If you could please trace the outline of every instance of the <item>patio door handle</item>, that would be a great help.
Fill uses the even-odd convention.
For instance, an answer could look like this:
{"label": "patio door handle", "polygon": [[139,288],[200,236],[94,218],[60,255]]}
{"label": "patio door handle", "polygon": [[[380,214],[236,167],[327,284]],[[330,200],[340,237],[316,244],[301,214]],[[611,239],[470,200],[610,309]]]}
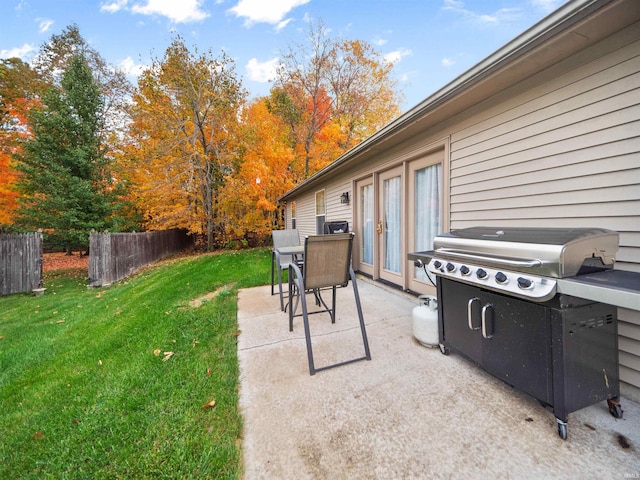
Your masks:
{"label": "patio door handle", "polygon": [[381,221],[379,222],[378,223],[376,229],[379,234],[381,234],[383,231],[383,225]]}

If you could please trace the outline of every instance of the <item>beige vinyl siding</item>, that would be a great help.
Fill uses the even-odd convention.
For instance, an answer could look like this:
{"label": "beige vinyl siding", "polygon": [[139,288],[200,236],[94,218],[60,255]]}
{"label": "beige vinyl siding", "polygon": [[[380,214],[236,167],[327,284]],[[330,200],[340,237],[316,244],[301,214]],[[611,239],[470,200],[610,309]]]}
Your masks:
{"label": "beige vinyl siding", "polygon": [[[636,24],[634,30],[621,31],[608,45],[615,45],[615,50],[607,52],[603,43],[596,45],[578,56],[537,75],[477,108],[458,123],[459,127],[451,135],[450,182],[450,228],[462,228],[475,225],[567,227],[604,227],[620,232],[620,247],[615,268],[640,272],[640,42],[638,33],[640,26]],[[633,386],[636,399],[640,388],[640,312],[619,309],[620,374],[623,381]],[[575,64],[582,57],[583,64]]]}
{"label": "beige vinyl siding", "polygon": [[297,211],[296,220],[296,226],[299,232],[302,241],[303,237],[309,235],[315,235],[316,226],[315,221],[316,217],[315,212],[315,191],[313,191],[305,194],[296,199],[296,207]]}
{"label": "beige vinyl siding", "polygon": [[[353,230],[353,182],[377,174],[418,157],[435,148],[445,148],[444,173],[449,194],[443,199],[445,207],[443,229],[447,230],[477,225],[559,227],[600,227],[618,231],[620,235],[620,246],[616,259],[616,269],[640,272],[640,24],[636,23],[562,61],[541,69],[538,73],[490,98],[479,99],[480,103],[439,123],[431,124],[417,135],[389,149],[380,146],[375,157],[355,164],[337,176],[329,174],[314,190],[326,188],[327,220],[348,220]],[[640,402],[640,312],[619,308],[620,375],[624,383],[623,394]],[[306,191],[296,196],[298,208],[298,224],[302,234],[315,234],[314,191]],[[340,204],[340,194],[346,190],[351,194],[350,206]]]}
{"label": "beige vinyl siding", "polygon": [[[340,183],[328,185],[325,189],[326,221],[340,221],[344,220],[348,221],[350,230],[353,230],[352,208],[351,207],[352,201],[351,182],[342,180]],[[315,190],[296,198],[297,212],[296,224],[302,239],[304,236],[316,234],[315,214]],[[344,192],[349,192],[350,201],[349,205],[340,203],[340,195]],[[288,221],[288,227],[290,228],[290,221]]]}

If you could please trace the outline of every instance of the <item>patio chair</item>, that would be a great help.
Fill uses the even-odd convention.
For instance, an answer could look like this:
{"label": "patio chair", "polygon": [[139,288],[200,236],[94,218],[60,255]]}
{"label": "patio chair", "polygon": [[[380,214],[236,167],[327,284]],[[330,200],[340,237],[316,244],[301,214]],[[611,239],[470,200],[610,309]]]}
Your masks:
{"label": "patio chair", "polygon": [[274,271],[277,270],[277,276],[280,300],[281,310],[285,310],[283,293],[287,293],[282,291],[282,271],[287,270],[293,259],[293,255],[280,255],[277,251],[278,248],[292,246],[301,246],[298,229],[286,229],[284,230],[276,230],[272,231],[273,249],[272,253],[271,276],[271,295],[274,295],[274,285],[275,287]]}
{"label": "patio chair", "polygon": [[[293,332],[293,318],[302,316],[304,327],[310,376],[319,371],[371,358],[366,331],[355,274],[351,265],[351,257],[354,233],[311,236],[305,238],[304,247],[304,255],[301,266],[292,261],[289,266],[289,330]],[[328,312],[332,323],[335,323],[336,297],[336,287],[346,287],[350,279],[352,284],[364,348],[364,356],[319,368],[315,367],[312,348],[309,321],[309,315]],[[306,293],[313,293],[320,310],[309,311],[307,307]],[[332,292],[331,307],[327,306],[320,292],[329,290]],[[302,313],[296,314],[299,303],[301,307]],[[292,304],[295,297],[295,305]]]}

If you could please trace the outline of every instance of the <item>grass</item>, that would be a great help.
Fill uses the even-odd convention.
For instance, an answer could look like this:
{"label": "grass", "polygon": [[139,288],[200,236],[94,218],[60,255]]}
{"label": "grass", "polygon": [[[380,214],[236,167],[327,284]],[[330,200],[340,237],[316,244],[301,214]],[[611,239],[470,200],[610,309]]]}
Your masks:
{"label": "grass", "polygon": [[[270,257],[268,250],[260,249],[170,260],[149,268],[129,279],[104,289],[87,289],[84,271],[53,272],[45,278],[45,296],[16,295],[0,298],[0,478],[110,478],[239,478],[241,465],[241,419],[238,410],[238,380],[236,299],[238,289],[267,283]],[[196,307],[189,302],[221,288],[216,297]],[[202,407],[215,399],[214,407]]]}

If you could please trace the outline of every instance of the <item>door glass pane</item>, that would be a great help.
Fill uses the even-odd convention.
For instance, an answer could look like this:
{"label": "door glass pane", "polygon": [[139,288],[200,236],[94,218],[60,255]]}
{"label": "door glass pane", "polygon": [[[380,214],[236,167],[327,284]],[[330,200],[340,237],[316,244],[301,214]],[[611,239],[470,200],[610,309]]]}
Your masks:
{"label": "door glass pane", "polygon": [[362,263],[373,265],[373,249],[374,227],[374,206],[373,185],[367,185],[361,188],[361,197],[360,202],[361,208],[361,212],[360,224],[362,225],[361,238]]}
{"label": "door glass pane", "polygon": [[[441,164],[437,164],[415,171],[415,239],[414,237],[416,251],[432,250],[434,237],[441,232],[441,207],[440,202],[442,190],[442,169]],[[422,268],[415,268],[415,278],[422,280],[427,280],[426,274]]]}
{"label": "door glass pane", "polygon": [[401,234],[401,177],[397,176],[384,181],[384,269],[400,274]]}

